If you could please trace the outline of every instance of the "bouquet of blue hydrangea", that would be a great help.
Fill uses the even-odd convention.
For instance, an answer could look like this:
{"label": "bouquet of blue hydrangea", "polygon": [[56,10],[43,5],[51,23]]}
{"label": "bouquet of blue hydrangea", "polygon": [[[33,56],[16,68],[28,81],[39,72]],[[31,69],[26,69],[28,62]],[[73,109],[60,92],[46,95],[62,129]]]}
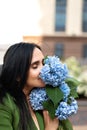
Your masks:
{"label": "bouquet of blue hydrangea", "polygon": [[44,60],[44,65],[42,69],[41,70],[40,74],[40,78],[45,82],[46,86],[45,88],[36,88],[32,90],[29,96],[30,96],[30,102],[33,109],[33,110],[37,111],[38,110],[44,110],[44,109],[48,110],[49,114],[50,114],[51,118],[57,117],[58,118],[60,123],[59,124],[59,129],[57,130],[73,130],[72,126],[69,120],[69,117],[74,114],[76,114],[78,109],[78,105],[76,99],[78,96],[77,91],[77,87],[79,84],[79,82],[75,79],[69,75],[68,69],[66,64],[62,63],[58,57],[56,56],[47,56]]}

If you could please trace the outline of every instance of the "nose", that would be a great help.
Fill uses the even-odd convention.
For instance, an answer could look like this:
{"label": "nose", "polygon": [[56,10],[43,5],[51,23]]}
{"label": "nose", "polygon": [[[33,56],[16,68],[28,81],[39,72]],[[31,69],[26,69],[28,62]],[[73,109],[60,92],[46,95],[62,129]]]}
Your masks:
{"label": "nose", "polygon": [[43,69],[43,63],[41,63],[39,68],[39,72],[40,74],[42,67]]}
{"label": "nose", "polygon": [[41,63],[40,68],[41,70],[43,66],[43,63]]}

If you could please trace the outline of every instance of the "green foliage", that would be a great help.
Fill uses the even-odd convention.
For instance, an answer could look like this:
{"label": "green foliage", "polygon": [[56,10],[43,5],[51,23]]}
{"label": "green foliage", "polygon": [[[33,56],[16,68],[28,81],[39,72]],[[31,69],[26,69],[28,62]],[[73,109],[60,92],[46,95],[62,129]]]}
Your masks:
{"label": "green foliage", "polygon": [[73,56],[68,58],[64,61],[67,65],[69,70],[70,75],[71,75],[76,78],[76,79],[80,81],[80,85],[79,83],[77,89],[78,94],[82,94],[83,96],[87,97],[87,66],[82,66],[80,65],[78,60],[74,57]]}
{"label": "green foliage", "polygon": [[46,110],[48,110],[51,117],[52,118],[56,117],[55,116],[55,111],[58,106],[58,105],[63,98],[63,92],[57,87],[53,87],[49,85],[47,86],[46,87],[46,91],[48,96],[50,100],[44,102],[43,105]]}
{"label": "green foliage", "polygon": [[70,75],[72,75],[77,78],[80,74],[82,70],[81,66],[78,61],[74,56],[70,57],[65,60],[66,65],[67,64],[69,71]]}
{"label": "green foliage", "polygon": [[77,86],[81,83],[79,81],[72,77],[73,78],[68,78],[67,77],[66,82],[69,86],[71,91],[70,92],[70,96],[73,96],[74,98],[78,98],[78,95],[76,89],[77,91]]}
{"label": "green foliage", "polygon": [[46,101],[43,102],[44,109],[48,110],[49,113],[51,118],[53,119],[55,116],[55,108],[53,102],[50,100]]}
{"label": "green foliage", "polygon": [[60,87],[56,87],[46,86],[46,90],[47,94],[52,101],[54,105],[54,106],[58,106],[58,104],[63,98],[63,92],[58,88]]}
{"label": "green foliage", "polygon": [[66,83],[68,83],[71,88],[73,85],[73,87],[77,87],[80,83],[78,80],[72,77],[70,77],[66,79]]}
{"label": "green foliage", "polygon": [[78,90],[77,90],[79,94],[81,94],[85,96],[86,98],[87,96],[87,68],[83,70],[81,74],[81,76],[80,74],[78,78],[81,82],[82,83],[78,86]]}
{"label": "green foliage", "polygon": [[73,128],[71,122],[70,123],[69,119],[65,119],[67,120],[62,120],[60,123],[58,130],[73,130]]}

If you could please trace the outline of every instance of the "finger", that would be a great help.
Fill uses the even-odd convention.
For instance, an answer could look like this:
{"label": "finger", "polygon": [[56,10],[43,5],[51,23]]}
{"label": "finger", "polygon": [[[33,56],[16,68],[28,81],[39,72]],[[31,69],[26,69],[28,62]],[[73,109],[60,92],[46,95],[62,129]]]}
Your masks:
{"label": "finger", "polygon": [[48,123],[49,121],[49,115],[48,111],[44,110],[43,113],[43,115],[45,123]]}
{"label": "finger", "polygon": [[58,123],[59,126],[59,122],[58,118],[54,118],[53,120],[57,123]]}

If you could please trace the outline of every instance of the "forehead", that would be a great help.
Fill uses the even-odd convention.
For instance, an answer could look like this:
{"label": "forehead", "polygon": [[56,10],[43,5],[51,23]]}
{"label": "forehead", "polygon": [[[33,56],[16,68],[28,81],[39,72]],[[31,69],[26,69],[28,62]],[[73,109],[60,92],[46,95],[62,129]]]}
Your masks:
{"label": "forehead", "polygon": [[32,59],[31,63],[32,62],[34,62],[38,60],[42,60],[44,57],[44,56],[41,50],[37,48],[35,48],[33,52]]}

